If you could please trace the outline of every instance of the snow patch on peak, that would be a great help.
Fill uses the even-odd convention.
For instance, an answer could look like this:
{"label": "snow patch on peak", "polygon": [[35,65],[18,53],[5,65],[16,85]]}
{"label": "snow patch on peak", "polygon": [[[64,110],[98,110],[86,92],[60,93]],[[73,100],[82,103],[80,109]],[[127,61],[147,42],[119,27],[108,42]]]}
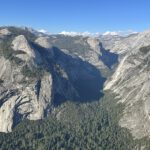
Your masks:
{"label": "snow patch on peak", "polygon": [[63,31],[57,34],[68,36],[83,36],[88,37],[86,36],[91,37],[91,36],[93,37],[97,37],[101,34],[99,32],[95,33],[92,33],[88,31],[83,32],[79,32],[69,31],[71,32],[65,31]]}
{"label": "snow patch on peak", "polygon": [[63,31],[58,34],[60,34],[68,36],[90,36],[91,34],[91,33],[87,31],[85,32],[78,32],[70,31],[72,32],[65,31]]}
{"label": "snow patch on peak", "polygon": [[105,35],[112,35],[113,36],[118,35],[118,32],[113,31],[115,32],[107,31],[104,33],[102,34]]}
{"label": "snow patch on peak", "polygon": [[107,31],[102,34],[102,35],[107,36],[107,35],[114,36],[127,36],[133,34],[137,34],[138,32],[132,30],[128,30],[124,31],[118,30],[120,31]]}

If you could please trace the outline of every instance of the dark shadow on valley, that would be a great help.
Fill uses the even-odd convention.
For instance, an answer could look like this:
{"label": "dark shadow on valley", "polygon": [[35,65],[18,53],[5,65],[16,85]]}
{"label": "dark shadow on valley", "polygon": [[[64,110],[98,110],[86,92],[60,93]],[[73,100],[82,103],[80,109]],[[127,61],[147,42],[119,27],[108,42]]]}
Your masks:
{"label": "dark shadow on valley", "polygon": [[[104,83],[106,80],[106,78],[102,76],[100,71],[94,66],[87,62],[82,60],[82,59],[76,57],[72,57],[71,55],[65,53],[61,50],[56,47],[54,47],[50,49],[46,49],[38,47],[36,47],[41,55],[43,55],[42,57],[46,68],[47,68],[52,75],[53,81],[53,102],[54,106],[57,106],[61,104],[66,101],[72,101],[84,103],[85,102],[89,102],[96,101],[103,97],[103,93],[102,92]],[[52,55],[53,50],[53,56],[49,56]]]}
{"label": "dark shadow on valley", "polygon": [[114,66],[113,65],[117,64],[118,62],[118,55],[109,51],[110,50],[106,50],[102,45],[103,44],[100,44],[101,50],[102,55],[98,58],[110,69]]}

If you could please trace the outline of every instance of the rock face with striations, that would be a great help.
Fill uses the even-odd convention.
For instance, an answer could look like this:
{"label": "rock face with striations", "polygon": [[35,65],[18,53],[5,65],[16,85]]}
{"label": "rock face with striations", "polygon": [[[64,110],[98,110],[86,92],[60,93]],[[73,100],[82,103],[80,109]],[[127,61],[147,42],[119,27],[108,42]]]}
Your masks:
{"label": "rock face with striations", "polygon": [[4,36],[9,35],[12,33],[6,28],[2,29],[0,31],[0,36]]}
{"label": "rock face with striations", "polygon": [[140,47],[147,46],[150,44],[150,32],[148,29],[147,31],[131,35],[128,36],[118,41],[116,41],[111,49],[111,51],[119,54],[120,55],[124,55],[131,52],[132,53],[138,50]]}
{"label": "rock face with striations", "polygon": [[12,46],[13,50],[21,52],[19,53],[15,56],[25,61],[30,61],[28,60],[35,62],[37,64],[43,63],[42,62],[42,61],[40,57],[40,53],[39,55],[38,51],[35,51],[28,42],[24,35],[20,35],[16,37],[15,38],[12,42]]}
{"label": "rock face with striations", "polygon": [[[11,54],[14,53],[15,55],[15,51],[19,51],[19,53],[16,53],[16,56],[10,56],[10,58],[5,58],[3,54],[0,57],[0,71],[1,69],[0,76],[0,131],[3,132],[10,132],[14,126],[24,118],[29,118],[27,119],[33,120],[42,119],[44,116],[44,112],[47,107],[51,102],[52,94],[51,90],[52,88],[52,79],[51,74],[47,73],[44,72],[42,76],[38,78],[34,77],[29,77],[23,74],[23,70],[24,68],[28,69],[24,71],[29,71],[28,66],[36,67],[33,65],[37,65],[37,62],[41,62],[38,52],[36,52],[32,49],[27,40],[23,35],[18,35],[20,36],[15,37],[10,46],[10,50],[12,44],[12,49]],[[14,61],[19,60],[16,58],[20,58],[21,63],[18,64]],[[1,47],[1,51],[5,51],[6,54],[7,49],[3,49],[3,47]]]}
{"label": "rock face with striations", "polygon": [[[121,127],[124,127],[129,129],[133,135],[134,137],[139,139],[148,136],[150,136],[150,115],[149,117],[150,111],[150,107],[149,109],[150,101],[150,51],[150,47],[146,45],[150,45],[149,36],[149,32],[145,32],[137,35],[132,36],[127,39],[127,38],[120,42],[120,47],[118,44],[113,48],[119,50],[120,48],[120,53],[125,53],[120,62],[115,72],[111,78],[105,84],[105,90],[110,90],[117,94],[120,99],[121,103],[125,104],[125,108],[123,112],[123,116],[120,121],[119,123]],[[147,46],[148,47],[143,47],[143,46]],[[122,52],[121,50],[122,47]]]}

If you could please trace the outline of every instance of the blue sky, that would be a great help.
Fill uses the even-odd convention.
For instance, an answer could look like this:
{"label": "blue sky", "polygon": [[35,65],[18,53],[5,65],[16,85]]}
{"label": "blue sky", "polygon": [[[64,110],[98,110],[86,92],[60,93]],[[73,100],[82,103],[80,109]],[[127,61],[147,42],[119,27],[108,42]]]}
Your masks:
{"label": "blue sky", "polygon": [[85,32],[83,31],[96,32],[115,31],[119,30],[124,31],[131,29],[134,31],[142,31],[150,28],[150,0],[0,0],[0,25],[8,25],[27,26],[32,27],[36,29],[44,29],[50,31],[48,32],[57,33],[63,31],[63,30],[68,31]]}

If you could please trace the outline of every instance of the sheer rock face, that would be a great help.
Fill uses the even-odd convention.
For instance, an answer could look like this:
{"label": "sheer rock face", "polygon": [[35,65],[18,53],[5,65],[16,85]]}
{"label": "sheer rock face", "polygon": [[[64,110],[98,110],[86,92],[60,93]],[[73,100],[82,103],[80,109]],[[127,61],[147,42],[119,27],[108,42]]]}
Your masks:
{"label": "sheer rock face", "polygon": [[35,53],[33,49],[31,49],[31,48],[28,43],[28,42],[24,36],[25,35],[20,35],[18,36],[13,40],[12,45],[14,46],[12,46],[14,50],[17,50],[15,51],[20,50],[24,52],[30,56],[28,57],[32,57],[35,58]]}
{"label": "sheer rock face", "polygon": [[102,55],[101,47],[100,42],[101,41],[97,38],[89,38],[88,37],[87,42],[92,50],[93,51],[88,51],[87,55],[88,56],[84,58],[87,60],[87,61],[95,66],[100,70],[103,70],[101,69],[107,70],[107,66],[105,65],[103,61],[100,60],[100,58]]}
{"label": "sheer rock face", "polygon": [[41,46],[48,49],[52,47],[52,46],[49,41],[49,37],[44,37],[40,36],[42,37],[37,38],[35,42],[39,44]]}
{"label": "sheer rock face", "polygon": [[87,42],[90,46],[96,53],[101,54],[100,47],[100,40],[97,38],[89,38],[88,37]]}
{"label": "sheer rock face", "polygon": [[41,59],[39,54],[38,52],[33,50],[31,46],[29,44],[27,40],[24,35],[20,35],[16,37],[15,38],[12,42],[12,46],[13,50],[18,51],[22,51],[22,52],[21,54],[17,54],[17,57],[25,61],[30,61],[28,60],[36,61],[36,63],[41,63]]}
{"label": "sheer rock face", "polygon": [[[15,125],[24,118],[29,118],[27,119],[33,120],[42,119],[44,116],[44,112],[49,104],[51,104],[52,92],[51,93],[52,87],[52,78],[50,74],[45,74],[40,80],[34,79],[34,81],[30,82],[30,80],[24,77],[21,73],[21,68],[20,68],[16,66],[12,65],[10,61],[5,59],[6,58],[1,57],[0,60],[0,70],[2,70],[0,74],[0,78],[2,82],[0,88],[0,131],[3,132],[10,132]],[[26,84],[22,82],[27,82]],[[40,82],[40,85],[36,85],[39,84]]]}
{"label": "sheer rock face", "polygon": [[[143,38],[145,39],[143,42],[139,40],[139,35],[133,39],[138,39],[138,42],[136,41],[133,42],[132,45],[135,49],[131,49],[130,53],[128,53],[124,56],[114,74],[106,83],[105,86],[105,90],[111,90],[118,95],[119,98],[121,103],[125,104],[125,108],[123,112],[123,116],[120,121],[119,123],[121,127],[124,127],[129,129],[135,138],[141,138],[146,136],[150,136],[150,127],[149,129],[150,123],[150,106],[149,108],[150,102],[150,49],[147,51],[143,51],[138,47],[147,46],[148,44],[148,40],[150,39]],[[129,52],[128,48],[126,47],[131,47],[128,44],[123,47],[127,48],[126,51],[128,50]],[[142,38],[145,33],[142,33]],[[150,40],[149,43],[150,45]]]}
{"label": "sheer rock face", "polygon": [[25,65],[30,66],[30,65],[35,68],[36,68],[38,64],[42,62],[41,59],[39,52],[35,49],[32,48],[27,40],[24,35],[19,35],[13,39],[12,44],[11,44],[15,55],[15,51],[19,51],[20,52],[16,54],[16,57],[20,58],[22,61],[21,65],[17,64],[13,62],[12,63],[10,59],[7,59],[2,56],[0,56],[0,71],[1,69],[0,76],[0,132],[11,132],[13,127],[17,124],[23,119],[26,118],[32,120],[36,120],[44,118],[47,113],[47,109],[48,105],[51,105],[52,94],[52,90],[53,82],[51,74],[47,72],[47,74],[45,71],[41,77],[29,77],[25,76],[22,72],[22,70]]}
{"label": "sheer rock face", "polygon": [[0,36],[4,36],[9,35],[12,33],[6,28],[2,29],[0,31]]}

